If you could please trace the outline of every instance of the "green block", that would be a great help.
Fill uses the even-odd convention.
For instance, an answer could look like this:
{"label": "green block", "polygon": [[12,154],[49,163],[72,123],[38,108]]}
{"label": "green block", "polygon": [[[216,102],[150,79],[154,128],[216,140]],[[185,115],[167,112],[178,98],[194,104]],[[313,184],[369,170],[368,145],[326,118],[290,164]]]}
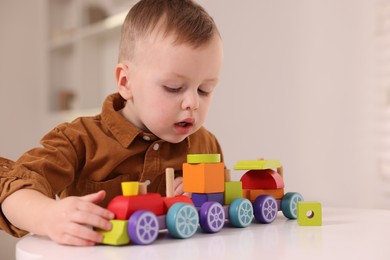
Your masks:
{"label": "green block", "polygon": [[281,167],[281,164],[279,160],[241,160],[243,161],[238,161],[236,165],[234,167],[235,170],[257,170],[270,169],[277,168]]}
{"label": "green block", "polygon": [[311,202],[301,201],[297,203],[297,220],[299,225],[302,226],[321,226],[322,224],[322,210],[321,203],[317,202]]}
{"label": "green block", "polygon": [[237,182],[232,181],[230,182],[225,182],[224,187],[224,204],[226,205],[230,205],[234,199],[243,197],[242,190],[242,182],[236,181]]}
{"label": "green block", "polygon": [[217,163],[221,162],[221,158],[220,154],[188,154],[187,157],[187,163],[191,163],[195,164],[200,163]]}
{"label": "green block", "polygon": [[113,245],[117,246],[118,245],[122,245],[129,244],[130,240],[127,231],[128,220],[110,220],[110,221],[112,225],[112,229],[110,231],[98,230],[99,234],[100,233],[104,236],[103,239],[102,244]]}

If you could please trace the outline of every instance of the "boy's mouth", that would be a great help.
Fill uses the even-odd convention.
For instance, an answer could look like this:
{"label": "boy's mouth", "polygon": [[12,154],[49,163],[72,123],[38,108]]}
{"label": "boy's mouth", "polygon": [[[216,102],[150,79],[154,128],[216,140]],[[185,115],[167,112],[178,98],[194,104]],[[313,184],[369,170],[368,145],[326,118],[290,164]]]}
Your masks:
{"label": "boy's mouth", "polygon": [[192,123],[184,122],[178,122],[180,123],[176,123],[176,125],[182,127],[186,127],[192,125]]}
{"label": "boy's mouth", "polygon": [[195,120],[191,118],[189,118],[174,124],[176,128],[180,133],[184,134],[188,133],[188,131],[193,127]]}

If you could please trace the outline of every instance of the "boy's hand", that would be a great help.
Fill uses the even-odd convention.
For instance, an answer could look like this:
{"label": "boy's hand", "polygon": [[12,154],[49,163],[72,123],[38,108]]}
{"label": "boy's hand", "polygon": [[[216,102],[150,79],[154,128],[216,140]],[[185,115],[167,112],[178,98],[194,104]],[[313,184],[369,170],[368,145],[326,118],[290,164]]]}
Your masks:
{"label": "boy's hand", "polygon": [[48,236],[53,240],[61,244],[81,246],[90,246],[101,242],[104,236],[87,226],[90,226],[104,230],[111,230],[111,224],[109,220],[114,218],[114,214],[106,209],[103,208],[95,204],[105,199],[105,191],[99,191],[99,192],[81,197],[69,197],[49,203],[45,209],[43,222],[45,233]]}
{"label": "boy's hand", "polygon": [[184,193],[183,190],[183,177],[176,177],[174,180],[174,195],[176,196],[183,195],[187,196],[191,198],[191,193]]}
{"label": "boy's hand", "polygon": [[54,200],[35,190],[29,189],[22,189],[13,193],[6,198],[1,205],[2,210],[7,219],[14,225],[19,228],[30,232],[39,235],[49,236],[54,241],[61,244],[81,246],[88,246],[93,245],[102,241],[102,235],[88,227],[90,226],[105,230],[111,230],[111,225],[109,220],[114,218],[114,214],[106,209],[95,204],[101,201],[105,198],[105,191],[101,191],[88,195],[80,197],[68,197],[61,200]]}

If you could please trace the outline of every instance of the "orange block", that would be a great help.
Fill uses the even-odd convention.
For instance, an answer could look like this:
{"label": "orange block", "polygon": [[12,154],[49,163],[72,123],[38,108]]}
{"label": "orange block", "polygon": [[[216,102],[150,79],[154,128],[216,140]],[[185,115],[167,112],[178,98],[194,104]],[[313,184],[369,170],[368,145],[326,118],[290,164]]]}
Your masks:
{"label": "orange block", "polygon": [[224,192],[224,163],[203,163],[195,164],[183,163],[183,191],[193,193],[211,193]]}
{"label": "orange block", "polygon": [[276,199],[282,199],[284,195],[284,189],[257,189],[255,190],[243,189],[243,197],[249,199],[250,201],[254,201],[258,196],[263,195],[270,195],[274,197]]}

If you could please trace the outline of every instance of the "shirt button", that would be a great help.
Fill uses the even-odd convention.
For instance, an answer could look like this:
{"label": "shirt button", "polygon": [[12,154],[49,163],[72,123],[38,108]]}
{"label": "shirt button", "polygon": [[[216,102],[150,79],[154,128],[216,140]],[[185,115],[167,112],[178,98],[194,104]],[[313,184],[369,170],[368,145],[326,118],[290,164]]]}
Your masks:
{"label": "shirt button", "polygon": [[157,142],[156,144],[154,144],[153,148],[156,152],[159,148],[159,144]]}
{"label": "shirt button", "polygon": [[146,141],[150,141],[150,137],[148,136],[143,136],[143,139]]}

